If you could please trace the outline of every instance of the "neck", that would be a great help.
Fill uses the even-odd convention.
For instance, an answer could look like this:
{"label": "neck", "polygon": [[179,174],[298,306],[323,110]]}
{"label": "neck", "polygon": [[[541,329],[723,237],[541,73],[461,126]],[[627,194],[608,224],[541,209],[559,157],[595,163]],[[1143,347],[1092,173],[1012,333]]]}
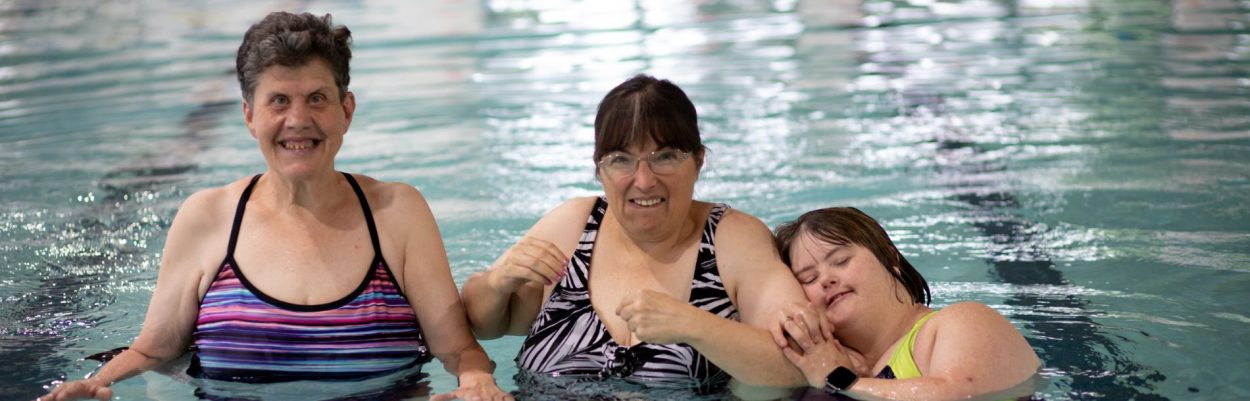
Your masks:
{"label": "neck", "polygon": [[311,178],[291,179],[271,170],[262,177],[257,189],[257,195],[269,201],[276,209],[295,208],[308,209],[314,211],[323,209],[340,202],[343,192],[336,190],[340,185],[345,185],[343,176],[336,172],[320,175]]}
{"label": "neck", "polygon": [[932,309],[922,304],[899,304],[882,314],[879,319],[859,319],[860,324],[844,327],[838,327],[835,332],[839,340],[848,347],[861,353],[867,363],[874,364],[878,361],[887,353],[892,351],[893,344],[909,332],[915,322]]}
{"label": "neck", "polygon": [[696,208],[692,207],[690,212],[686,214],[684,218],[672,225],[664,227],[648,236],[635,235],[629,232],[609,209],[605,214],[603,227],[608,228],[620,235],[624,246],[635,249],[649,255],[656,257],[668,254],[675,249],[681,248],[685,241],[698,226],[694,212]]}

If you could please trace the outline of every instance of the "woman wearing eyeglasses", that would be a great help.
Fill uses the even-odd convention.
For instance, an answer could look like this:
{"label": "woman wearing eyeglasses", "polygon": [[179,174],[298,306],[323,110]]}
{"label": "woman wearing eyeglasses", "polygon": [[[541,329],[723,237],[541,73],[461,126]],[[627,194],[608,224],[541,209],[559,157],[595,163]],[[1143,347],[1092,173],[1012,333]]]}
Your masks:
{"label": "woman wearing eyeglasses", "polygon": [[590,378],[618,378],[648,386],[687,387],[704,394],[722,392],[731,376],[750,386],[798,386],[806,381],[771,342],[766,327],[787,303],[802,301],[802,291],[771,245],[771,233],[760,220],[725,206],[691,199],[704,158],[695,109],[684,93],[670,82],[639,74],[606,94],[595,117],[595,160],[605,195],[570,200],[551,211],[487,270],[471,276],[461,292],[475,333],[484,340],[509,335],[527,335],[516,361],[523,371],[540,376]]}

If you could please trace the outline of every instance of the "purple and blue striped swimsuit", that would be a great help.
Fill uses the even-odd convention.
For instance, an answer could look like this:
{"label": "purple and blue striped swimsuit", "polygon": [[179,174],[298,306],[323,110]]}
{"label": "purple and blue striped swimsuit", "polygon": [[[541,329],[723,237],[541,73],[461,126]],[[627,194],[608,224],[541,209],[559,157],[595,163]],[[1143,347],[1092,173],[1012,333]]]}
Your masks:
{"label": "purple and blue striped swimsuit", "polygon": [[266,295],[247,280],[233,256],[246,203],[260,175],[254,177],[240,198],[225,259],[202,301],[193,335],[196,349],[192,370],[203,378],[247,382],[271,382],[303,380],[350,379],[387,374],[430,360],[415,314],[383,258],[373,217],[363,192],[352,175],[343,173],[359,198],[372,241],[375,255],[362,282],[352,293],[339,300],[319,305],[301,305],[284,302]]}

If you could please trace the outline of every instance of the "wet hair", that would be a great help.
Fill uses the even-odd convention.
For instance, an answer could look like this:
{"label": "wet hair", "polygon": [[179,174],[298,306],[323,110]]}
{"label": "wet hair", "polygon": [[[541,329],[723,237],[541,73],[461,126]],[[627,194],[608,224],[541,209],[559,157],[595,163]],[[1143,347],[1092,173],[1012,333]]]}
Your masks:
{"label": "wet hair", "polygon": [[645,138],[650,138],[658,148],[668,147],[691,153],[694,157],[697,165],[701,167],[705,150],[697,124],[697,113],[691,101],[679,87],[667,80],[661,80],[645,74],[639,74],[614,87],[600,102],[594,123],[595,135],[594,162],[598,163],[606,154],[616,151],[622,151],[633,145],[643,143]]}
{"label": "wet hair", "polygon": [[306,65],[316,58],[322,59],[329,65],[339,92],[340,101],[346,97],[350,77],[349,72],[351,33],[345,26],[332,26],[330,13],[320,17],[310,13],[296,14],[285,12],[273,12],[249,28],[237,52],[236,71],[244,99],[250,104],[260,76],[266,68],[276,65],[287,67],[298,67]]}
{"label": "wet hair", "polygon": [[791,265],[790,253],[795,242],[803,233],[807,233],[819,240],[838,245],[856,244],[865,247],[873,253],[881,264],[907,291],[914,303],[929,305],[931,301],[931,291],[926,281],[897,248],[881,225],[873,218],[853,207],[832,207],[807,212],[794,221],[782,224],[776,228],[774,236],[776,246],[784,263]]}

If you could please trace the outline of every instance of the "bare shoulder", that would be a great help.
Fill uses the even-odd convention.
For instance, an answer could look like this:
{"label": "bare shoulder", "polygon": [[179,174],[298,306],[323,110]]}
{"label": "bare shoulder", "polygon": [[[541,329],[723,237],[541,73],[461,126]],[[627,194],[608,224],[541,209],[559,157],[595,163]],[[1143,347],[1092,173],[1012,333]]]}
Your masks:
{"label": "bare shoulder", "polygon": [[946,307],[937,312],[920,330],[914,351],[917,364],[926,375],[963,378],[968,383],[977,382],[974,393],[982,393],[986,390],[1001,389],[1019,383],[1035,372],[1040,365],[1040,360],[1022,333],[1015,328],[1007,318],[988,306],[977,302],[961,302]]}
{"label": "bare shoulder", "polygon": [[217,268],[227,251],[229,236],[239,199],[252,177],[246,177],[220,187],[206,189],[195,192],[182,203],[169,229],[162,256],[161,268],[162,272],[177,272],[176,276],[192,272],[210,273]]}
{"label": "bare shoulder", "polygon": [[232,225],[239,198],[250,182],[252,177],[245,177],[220,187],[208,188],[196,192],[183,201],[171,226],[171,235],[175,234],[174,230],[181,229],[187,229],[204,234],[204,230],[210,230],[224,226],[228,228]]}
{"label": "bare shoulder", "polygon": [[718,240],[724,239],[729,240],[744,240],[753,242],[763,239],[768,239],[771,246],[772,233],[768,228],[759,218],[737,209],[729,208],[723,215],[717,228],[717,236]]}
{"label": "bare shoulder", "polygon": [[353,176],[364,191],[372,209],[375,214],[386,213],[394,208],[409,211],[413,208],[428,208],[428,203],[420,191],[415,187],[409,184],[399,182],[381,181],[362,174],[353,174]]}
{"label": "bare shoulder", "polygon": [[590,196],[570,199],[548,211],[529,231],[526,235],[549,241],[566,251],[571,252],[584,228],[592,209],[596,202],[597,197]]}
{"label": "bare shoulder", "polygon": [[953,304],[943,308],[935,313],[931,321],[943,326],[950,325],[974,325],[978,327],[994,326],[996,325],[1000,326],[1004,325],[1011,327],[1010,322],[1003,316],[995,310],[984,304],[977,302],[968,301]]}
{"label": "bare shoulder", "polygon": [[546,213],[540,221],[558,221],[577,220],[584,223],[588,217],[598,198],[590,196],[570,199],[558,205]]}
{"label": "bare shoulder", "polygon": [[970,346],[981,347],[1005,348],[999,350],[1011,353],[1010,349],[1027,350],[1028,346],[1023,336],[1008,319],[987,305],[977,302],[960,302],[945,307],[935,313],[931,319],[920,329],[919,336],[924,339],[917,346],[917,351],[932,349],[936,341],[940,341],[947,346],[953,346],[957,343],[965,343]]}
{"label": "bare shoulder", "polygon": [[[774,261],[780,265],[780,259],[774,245],[772,234],[766,225],[759,219],[747,213],[734,209],[728,209],[721,219],[716,229],[715,238],[718,253],[725,255],[723,263],[718,259],[718,263],[729,266],[740,265],[747,268],[758,268],[773,267],[760,261]],[[733,263],[740,260],[748,263]]]}

